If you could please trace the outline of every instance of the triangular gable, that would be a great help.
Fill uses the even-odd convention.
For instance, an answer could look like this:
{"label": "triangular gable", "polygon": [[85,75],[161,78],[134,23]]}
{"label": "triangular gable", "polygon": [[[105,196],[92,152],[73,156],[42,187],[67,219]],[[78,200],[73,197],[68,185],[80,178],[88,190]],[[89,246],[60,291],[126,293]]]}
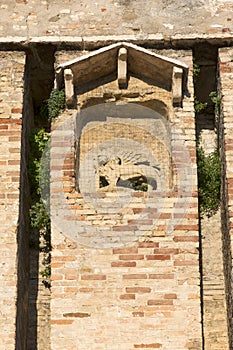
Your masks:
{"label": "triangular gable", "polygon": [[188,69],[187,65],[177,60],[163,56],[133,44],[124,42],[121,42],[104,47],[72,60],[58,66],[56,70],[56,79],[58,87],[63,79],[63,73],[65,82],[67,99],[71,99],[68,95],[73,94],[73,86],[80,86],[113,74],[118,78],[119,87],[125,87],[128,77],[132,75],[155,82],[166,89],[173,91],[173,98],[174,102],[180,102],[182,97],[182,82],[187,74]]}

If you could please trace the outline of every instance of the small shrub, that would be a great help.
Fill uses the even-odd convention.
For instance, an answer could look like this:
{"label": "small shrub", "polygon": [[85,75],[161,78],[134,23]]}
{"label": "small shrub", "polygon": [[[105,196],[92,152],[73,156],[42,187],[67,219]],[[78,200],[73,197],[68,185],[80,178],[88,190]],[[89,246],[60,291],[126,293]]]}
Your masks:
{"label": "small shrub", "polygon": [[48,117],[50,121],[56,118],[59,114],[65,107],[65,92],[63,88],[63,90],[53,89],[47,102],[48,104]]}
{"label": "small shrub", "polygon": [[218,210],[220,203],[220,197],[221,175],[221,166],[219,153],[217,149],[209,155],[205,156],[204,151],[202,147],[198,146],[197,149],[197,163],[198,169],[197,167],[198,177],[198,186],[199,202],[201,215],[205,214],[210,217]]}
{"label": "small shrub", "polygon": [[194,109],[195,113],[200,113],[204,111],[207,107],[208,103],[206,102],[203,103],[197,100],[195,96],[194,101]]}

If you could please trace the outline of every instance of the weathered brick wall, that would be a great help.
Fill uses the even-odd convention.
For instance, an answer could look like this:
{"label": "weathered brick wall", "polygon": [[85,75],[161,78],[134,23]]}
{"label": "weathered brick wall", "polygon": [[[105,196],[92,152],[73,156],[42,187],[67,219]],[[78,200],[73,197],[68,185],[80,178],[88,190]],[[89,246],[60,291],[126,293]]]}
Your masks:
{"label": "weathered brick wall", "polygon": [[232,312],[231,314],[232,306],[232,249],[233,245],[232,236],[232,180],[233,177],[232,172],[232,145],[233,141],[232,136],[232,88],[233,66],[232,62],[233,52],[231,48],[223,48],[219,50],[219,91],[221,99],[221,117],[220,121],[221,129],[221,139],[222,159],[223,181],[222,187],[223,191],[222,196],[222,216],[223,220],[222,222],[224,262],[225,264],[225,279],[227,295],[228,317],[229,334],[232,343]]}
{"label": "weathered brick wall", "polygon": [[230,13],[232,9],[232,1],[222,0],[218,1],[212,0],[208,1],[198,0],[180,1],[176,0],[170,1],[139,0],[135,1],[127,0],[117,0],[111,1],[99,0],[94,3],[89,0],[78,2],[56,0],[52,1],[46,0],[38,2],[30,0],[1,0],[1,7],[2,19],[0,29],[0,37],[3,42],[14,40],[23,42],[28,40],[43,41],[68,42],[79,41],[80,45],[89,38],[93,44],[97,44],[98,38],[93,40],[93,36],[101,36],[107,40],[108,36],[112,39],[118,35],[133,40],[146,40],[150,39],[156,41],[163,40],[166,44],[170,39],[174,43],[185,38],[189,40],[197,36],[222,37],[228,38],[232,36],[232,23]]}
{"label": "weathered brick wall", "polygon": [[221,216],[221,212],[220,209],[217,213],[209,218],[205,216],[201,221],[202,256],[202,277],[203,299],[203,319],[204,349],[208,350],[221,349],[231,349],[230,340],[230,333],[228,321],[229,315],[227,311],[227,300],[229,289],[227,290],[225,281],[226,277],[226,258],[229,247],[228,243],[222,233]]}
{"label": "weathered brick wall", "polygon": [[21,140],[21,133],[23,94],[23,80],[24,74],[25,54],[21,52],[1,52],[0,55],[0,148],[1,155],[0,168],[0,222],[1,228],[0,247],[1,251],[0,262],[1,269],[0,280],[0,298],[1,302],[0,323],[0,349],[4,350],[9,349],[15,349],[16,315],[17,289],[17,228],[19,209],[20,162]]}
{"label": "weathered brick wall", "polygon": [[[193,107],[193,96],[192,75],[190,70],[189,83],[188,87],[191,97],[184,97],[182,109],[178,107],[168,113],[171,124],[171,155],[173,159],[173,180],[175,184],[168,196],[164,198],[163,212],[156,216],[156,197],[151,191],[148,199],[146,193],[136,191],[129,206],[121,213],[122,221],[119,223],[119,213],[114,213],[114,192],[101,192],[101,198],[108,202],[106,215],[98,215],[86,200],[85,196],[75,190],[74,172],[75,168],[74,155],[74,119],[65,133],[64,122],[75,117],[76,112],[65,112],[54,125],[54,135],[52,139],[52,156],[51,160],[52,180],[52,273],[51,324],[51,348],[55,350],[63,347],[67,349],[133,349],[137,348],[188,349],[202,349],[200,297],[198,212],[195,145],[195,123]],[[191,185],[191,193],[185,194],[182,201],[177,189],[178,185],[176,175],[185,160],[176,135],[178,135],[189,156],[190,174],[179,174],[181,183]],[[68,230],[73,224],[72,220],[79,220],[79,227],[87,225],[93,229],[98,228],[95,233],[84,228],[79,237],[75,237],[75,232],[71,232],[71,236],[62,233],[62,222]],[[100,133],[86,139],[80,150],[88,154],[94,142],[100,142]],[[60,200],[62,190],[70,210],[61,217],[56,205]],[[182,58],[191,67],[193,57],[187,51]],[[58,159],[65,157],[63,170],[59,173]],[[125,244],[114,248],[114,238],[120,238]],[[106,130],[108,123],[103,128],[102,141],[108,141]],[[171,230],[170,224],[173,216],[180,219]],[[111,244],[110,225],[116,233]],[[149,219],[138,219],[143,210]],[[135,126],[132,118],[130,136]],[[94,89],[89,98],[95,98]],[[133,102],[133,93],[127,97]],[[69,142],[65,156],[63,151]],[[138,235],[131,240],[136,231]],[[116,135],[120,132],[115,129]],[[140,141],[143,145],[143,136]]]}

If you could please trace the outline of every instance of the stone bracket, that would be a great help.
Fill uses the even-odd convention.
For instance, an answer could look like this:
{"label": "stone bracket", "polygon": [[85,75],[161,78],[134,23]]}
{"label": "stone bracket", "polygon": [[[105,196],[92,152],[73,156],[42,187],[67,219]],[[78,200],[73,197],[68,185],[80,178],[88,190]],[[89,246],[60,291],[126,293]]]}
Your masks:
{"label": "stone bracket", "polygon": [[183,70],[182,68],[174,67],[173,69],[172,86],[173,104],[180,104],[182,101],[182,84]]}
{"label": "stone bracket", "polygon": [[118,54],[118,82],[119,88],[121,88],[127,84],[127,49],[123,47],[119,49]]}
{"label": "stone bracket", "polygon": [[64,72],[65,89],[66,103],[66,104],[68,108],[73,108],[75,105],[74,91],[73,78],[73,74],[71,69],[65,69]]}

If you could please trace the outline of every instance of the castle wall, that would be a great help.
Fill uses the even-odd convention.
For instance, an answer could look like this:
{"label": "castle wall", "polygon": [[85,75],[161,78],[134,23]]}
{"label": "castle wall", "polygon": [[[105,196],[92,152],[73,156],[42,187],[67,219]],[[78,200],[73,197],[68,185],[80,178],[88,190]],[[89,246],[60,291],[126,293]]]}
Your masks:
{"label": "castle wall", "polygon": [[[232,120],[232,48],[219,49],[219,89],[222,98],[221,143],[223,178],[222,213],[222,233],[218,215],[202,223],[202,257],[200,256],[195,151],[195,124],[194,120],[192,74],[190,69],[188,92],[184,97],[183,106],[174,108],[169,101],[170,94],[146,86],[133,77],[128,92],[122,94],[117,91],[119,101],[135,102],[142,106],[158,109],[165,118],[169,117],[173,128],[177,131],[190,155],[192,194],[184,199],[188,205],[184,210],[175,205],[178,195],[176,191],[170,193],[167,199],[162,198],[164,207],[163,214],[155,216],[153,195],[149,200],[143,193],[136,193],[122,221],[114,213],[106,218],[93,212],[77,189],[77,182],[75,178],[77,150],[74,146],[76,139],[74,122],[75,112],[65,112],[58,121],[72,120],[72,127],[68,132],[70,148],[65,161],[63,179],[63,191],[72,214],[63,220],[71,229],[75,217],[81,228],[86,222],[103,231],[115,223],[117,235],[126,240],[122,246],[94,247],[89,243],[94,237],[92,232],[81,240],[64,235],[60,227],[53,222],[51,329],[50,335],[50,290],[45,291],[38,273],[38,255],[31,267],[31,278],[29,316],[27,318],[28,296],[28,189],[26,168],[30,119],[33,114],[29,90],[33,91],[33,102],[36,110],[50,93],[53,71],[46,84],[47,68],[42,72],[47,62],[48,45],[37,45],[41,43],[53,43],[50,48],[49,69],[56,48],[81,50],[74,52],[65,51],[56,53],[57,64],[108,44],[125,40],[145,46],[161,48],[172,47],[191,48],[202,40],[218,46],[232,45],[232,1],[222,0],[166,1],[120,0],[91,2],[87,0],[80,2],[65,1],[1,0],[0,46],[3,50],[0,54],[0,221],[1,228],[0,247],[0,301],[0,350],[39,348],[49,349],[51,340],[51,349],[127,349],[146,348],[177,349],[202,349],[204,343],[206,349],[231,349],[232,301],[232,230]],[[116,99],[117,83],[107,84],[78,97],[79,108],[89,107]],[[85,132],[81,142],[81,161],[94,143],[107,142],[122,129],[102,132],[100,123],[97,134]],[[161,151],[156,156],[167,170],[167,188],[172,187],[176,180],[176,167],[167,161],[167,155]],[[25,53],[17,51],[4,51],[12,48],[28,50],[28,62],[33,60],[38,74],[29,81],[25,75]],[[187,62],[192,67],[191,52],[174,51],[166,54]],[[214,128],[203,133],[207,141],[205,147],[210,150],[215,141]],[[67,144],[67,138],[58,130],[58,144],[53,146],[56,154]],[[110,209],[114,209],[114,194],[101,192],[103,201],[107,201]],[[176,209],[176,218],[181,217],[179,224],[169,231],[174,205]],[[167,110],[150,100],[153,94],[166,101]],[[133,141],[147,138],[147,147],[153,140],[136,130]],[[142,98],[135,95],[135,86],[148,90]],[[147,207],[148,221],[140,222],[139,213]],[[175,134],[172,134],[170,146],[176,152]],[[199,266],[201,262],[203,275],[201,296]],[[129,239],[136,226],[138,234],[137,239]],[[23,93],[24,99],[24,129],[22,138]],[[129,136],[135,126],[132,119],[132,127],[124,130]],[[203,319],[203,335],[201,331],[201,315]],[[199,308],[203,301],[203,316]],[[30,318],[27,343],[27,324]]]}
{"label": "castle wall", "polygon": [[[202,349],[200,294],[198,210],[195,145],[195,121],[193,107],[193,94],[192,75],[191,70],[188,82],[188,90],[190,95],[184,96],[183,106],[175,108],[168,116],[172,125],[170,137],[174,187],[162,198],[162,211],[157,213],[156,191],[149,194],[137,191],[133,194],[130,202],[121,213],[116,212],[116,192],[101,191],[95,208],[93,193],[88,193],[89,187],[83,193],[75,188],[75,155],[74,148],[76,111],[64,112],[53,125],[52,138],[51,176],[52,254],[51,337],[51,348],[55,350],[64,347],[68,349],[140,349],[144,348],[179,349]],[[128,127],[119,116],[116,123],[123,123],[121,134],[114,123],[114,131],[108,121],[104,124],[102,133],[98,133],[97,121],[83,132],[85,137],[80,137],[80,158],[83,165],[95,143],[108,143],[115,136],[124,135]],[[137,140],[143,147],[146,137],[138,132],[139,128],[132,118],[130,122],[131,129],[127,136],[133,138],[135,128],[138,133]],[[60,191],[66,200],[69,209],[62,214],[59,208],[62,199]],[[181,60],[192,66],[192,54],[186,51]],[[130,102],[140,103],[131,91],[129,82]],[[186,161],[190,166],[188,174],[180,169]],[[77,98],[80,104],[89,97],[84,95]],[[179,194],[180,189],[190,188],[191,192]],[[95,89],[88,95],[91,100],[95,99]],[[109,97],[106,89],[113,87],[106,85],[103,90]],[[78,235],[75,229],[75,221],[78,226]],[[107,210],[97,213],[100,208]],[[146,128],[146,120],[144,120],[144,132]],[[89,135],[94,128],[96,133]],[[176,183],[177,179],[175,173],[181,183]],[[60,165],[59,159],[65,160]],[[140,219],[140,212],[145,214]],[[123,95],[122,100],[128,101]],[[88,170],[84,175],[89,176]],[[184,148],[188,153],[183,153]]]}
{"label": "castle wall", "polygon": [[17,274],[18,270],[17,261],[18,252],[17,241],[17,236],[18,232],[17,228],[19,212],[20,163],[22,111],[23,105],[23,82],[24,74],[25,54],[21,52],[1,52],[0,57],[0,151],[1,155],[0,168],[0,222],[1,228],[0,247],[1,251],[0,258],[0,265],[1,269],[0,280],[0,296],[1,304],[0,321],[1,325],[0,330],[0,349],[15,349],[16,321],[17,285]]}

